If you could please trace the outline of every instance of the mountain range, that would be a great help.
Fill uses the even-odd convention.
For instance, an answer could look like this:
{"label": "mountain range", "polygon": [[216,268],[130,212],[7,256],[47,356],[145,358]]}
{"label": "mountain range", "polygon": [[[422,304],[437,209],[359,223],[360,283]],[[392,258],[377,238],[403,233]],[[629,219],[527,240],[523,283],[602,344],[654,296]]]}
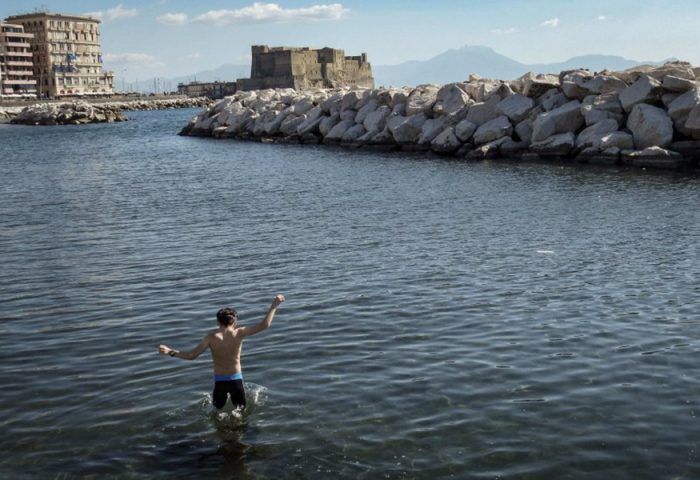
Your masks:
{"label": "mountain range", "polygon": [[[573,57],[563,62],[534,64],[526,64],[500,54],[489,47],[481,46],[466,46],[446,51],[432,58],[422,61],[409,61],[396,65],[372,65],[376,86],[412,86],[425,83],[434,83],[441,84],[466,80],[472,72],[484,77],[503,79],[511,79],[516,78],[530,71],[537,73],[558,73],[563,70],[578,68],[586,68],[593,71],[609,70],[622,70],[641,64],[658,64],[663,62],[643,62],[610,55],[587,55]],[[193,80],[204,81],[233,81],[238,78],[249,77],[250,65],[225,64],[215,69],[203,71],[190,75],[161,80],[161,85],[166,84],[174,86],[181,82],[185,83]],[[153,91],[154,83],[152,79],[137,84],[134,88],[143,91]]]}

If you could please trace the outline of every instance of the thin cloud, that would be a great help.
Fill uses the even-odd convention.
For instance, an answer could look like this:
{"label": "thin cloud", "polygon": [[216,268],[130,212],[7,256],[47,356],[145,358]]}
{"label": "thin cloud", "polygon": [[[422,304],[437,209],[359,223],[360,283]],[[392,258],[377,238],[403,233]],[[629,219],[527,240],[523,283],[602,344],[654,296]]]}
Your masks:
{"label": "thin cloud", "polygon": [[604,21],[608,19],[608,17],[604,15],[599,15],[597,18],[597,20],[602,21]]}
{"label": "thin cloud", "polygon": [[198,59],[202,56],[201,55],[199,52],[195,52],[195,53],[188,54],[182,57],[184,59],[192,60],[193,59]]}
{"label": "thin cloud", "polygon": [[509,27],[511,28],[502,29],[498,28],[494,29],[491,30],[492,33],[500,35],[506,35],[515,33],[519,30],[513,27]]}
{"label": "thin cloud", "polygon": [[127,53],[113,54],[107,53],[103,55],[104,63],[119,64],[151,64],[155,62],[155,58],[151,55],[143,53]]}
{"label": "thin cloud", "polygon": [[156,16],[156,21],[162,24],[173,26],[181,26],[185,24],[188,20],[187,14],[183,13],[166,13],[162,15],[157,17]]}
{"label": "thin cloud", "polygon": [[551,19],[546,20],[540,25],[542,26],[551,28],[555,28],[559,26],[560,20],[559,18],[553,18]]}
{"label": "thin cloud", "polygon": [[90,12],[85,14],[86,16],[90,16],[101,20],[106,22],[121,19],[134,17],[138,15],[138,10],[134,9],[124,8],[123,4],[120,4],[112,8],[105,11],[100,11]]}
{"label": "thin cloud", "polygon": [[235,10],[212,10],[195,17],[194,22],[212,24],[218,26],[225,26],[244,23],[273,23],[297,20],[340,20],[350,11],[340,3],[315,5],[301,8],[286,8],[274,3],[257,3]]}

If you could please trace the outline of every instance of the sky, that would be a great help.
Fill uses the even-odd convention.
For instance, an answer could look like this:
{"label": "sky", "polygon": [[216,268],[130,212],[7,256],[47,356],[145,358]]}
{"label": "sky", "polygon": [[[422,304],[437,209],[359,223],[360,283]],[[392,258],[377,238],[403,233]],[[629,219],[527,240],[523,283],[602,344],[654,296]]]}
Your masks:
{"label": "sky", "polygon": [[385,65],[430,58],[448,49],[469,45],[484,45],[523,63],[550,63],[585,54],[610,54],[642,61],[657,61],[673,57],[700,65],[700,0],[589,0],[582,2],[567,0],[423,0],[277,0],[273,2],[242,0],[37,0],[0,0],[0,17],[42,9],[57,13],[92,14],[102,19],[102,50],[106,68],[127,79],[180,76],[215,68],[226,63],[249,64],[251,44],[344,48],[348,56],[366,52],[374,65]]}

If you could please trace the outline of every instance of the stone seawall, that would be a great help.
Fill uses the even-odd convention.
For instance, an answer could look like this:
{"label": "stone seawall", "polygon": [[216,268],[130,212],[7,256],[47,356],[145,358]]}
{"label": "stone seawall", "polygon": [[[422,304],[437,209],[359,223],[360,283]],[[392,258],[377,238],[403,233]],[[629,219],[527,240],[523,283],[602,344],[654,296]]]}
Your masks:
{"label": "stone seawall", "polygon": [[204,107],[210,105],[213,101],[205,97],[196,98],[156,99],[143,99],[130,101],[108,102],[92,102],[80,101],[57,103],[43,103],[31,105],[24,107],[0,107],[0,123],[8,123],[30,125],[53,125],[120,122],[128,120],[122,111],[155,110]]}
{"label": "stone seawall", "polygon": [[558,75],[536,75],[531,73],[512,81],[484,79],[472,74],[469,81],[442,85],[423,85],[413,88],[386,88],[359,90],[264,90],[238,93],[219,101],[196,116],[179,134],[184,135],[315,144],[321,143],[357,147],[426,151],[473,160],[502,157],[522,160],[573,159],[584,163],[625,164],[641,167],[676,168],[695,168],[700,157],[700,77],[700,70],[684,62],[672,62],[659,67],[643,66],[620,72],[576,70],[562,72]]}

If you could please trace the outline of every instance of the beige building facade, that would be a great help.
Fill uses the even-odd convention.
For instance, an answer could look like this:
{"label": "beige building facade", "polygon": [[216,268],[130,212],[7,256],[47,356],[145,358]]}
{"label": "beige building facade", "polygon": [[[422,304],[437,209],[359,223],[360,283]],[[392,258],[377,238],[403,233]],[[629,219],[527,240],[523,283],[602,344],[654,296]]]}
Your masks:
{"label": "beige building facade", "polygon": [[30,50],[30,41],[34,35],[25,32],[23,26],[19,24],[4,23],[0,22],[0,98],[31,97],[36,96],[36,82],[33,77],[33,56]]}
{"label": "beige building facade", "polygon": [[100,20],[91,17],[40,12],[8,17],[7,22],[23,25],[25,31],[34,37],[29,39],[33,56],[33,73],[38,96],[54,98],[72,96],[106,96],[114,94],[113,85],[113,72],[104,72],[100,44]]}
{"label": "beige building facade", "polygon": [[358,56],[345,56],[344,50],[331,48],[313,49],[306,47],[271,47],[264,45],[252,46],[251,78],[237,80],[238,90],[256,90],[270,88],[292,88],[300,90],[311,88],[359,87],[374,88],[371,66],[365,53]]}

